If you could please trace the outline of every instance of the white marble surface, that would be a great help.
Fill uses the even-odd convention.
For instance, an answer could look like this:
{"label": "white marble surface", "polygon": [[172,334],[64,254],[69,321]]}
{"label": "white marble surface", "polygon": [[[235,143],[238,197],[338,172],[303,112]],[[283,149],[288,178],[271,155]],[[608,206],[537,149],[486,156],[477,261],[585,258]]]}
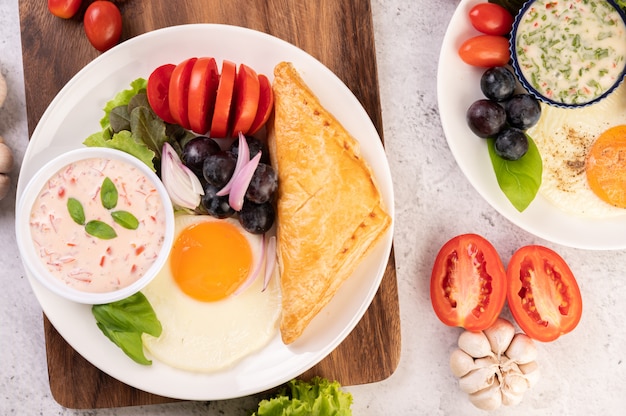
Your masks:
{"label": "white marble surface", "polygon": [[[448,21],[459,1],[372,0],[386,146],[395,184],[397,214],[395,246],[402,324],[402,355],[398,370],[388,379],[375,384],[347,387],[354,397],[353,414],[361,415],[481,415],[460,391],[448,368],[448,357],[455,345],[459,330],[446,327],[438,321],[431,309],[428,291],[430,269],[437,251],[446,240],[459,233],[476,232],[491,240],[504,259],[508,259],[516,248],[531,243],[543,244],[556,250],[567,260],[577,276],[585,302],[583,317],[576,331],[551,343],[539,344],[539,361],[543,375],[539,384],[527,393],[519,406],[492,412],[497,415],[618,415],[626,406],[626,326],[625,251],[596,252],[573,249],[543,241],[515,227],[488,205],[471,186],[457,166],[446,144],[438,115],[435,80],[439,49]],[[0,228],[4,242],[0,255],[0,306],[0,415],[203,415],[214,414],[243,415],[256,404],[254,398],[208,403],[188,402],[165,405],[115,409],[83,410],[64,409],[53,400],[48,385],[41,311],[24,275],[14,239],[14,191],[0,203]],[[0,5],[0,70],[9,83],[9,98],[0,112],[0,133],[14,150],[18,162],[12,173],[14,181],[28,141],[17,0],[1,0]]]}

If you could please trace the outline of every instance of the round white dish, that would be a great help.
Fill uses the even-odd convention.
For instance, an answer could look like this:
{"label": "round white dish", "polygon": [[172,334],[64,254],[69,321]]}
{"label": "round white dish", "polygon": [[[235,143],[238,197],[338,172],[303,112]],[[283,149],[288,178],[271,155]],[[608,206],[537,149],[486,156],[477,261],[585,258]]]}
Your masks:
{"label": "round white dish", "polygon": [[458,56],[457,50],[465,40],[480,33],[471,26],[468,16],[469,10],[476,4],[485,0],[462,0],[456,10],[450,22],[443,41],[438,65],[437,84],[438,103],[442,125],[448,145],[460,168],[474,188],[490,205],[511,222],[528,232],[546,240],[566,246],[592,250],[626,249],[626,215],[603,219],[591,219],[565,213],[554,206],[538,193],[535,199],[525,211],[519,213],[509,201],[499,187],[489,157],[486,141],[474,135],[466,124],[466,110],[476,100],[484,97],[480,89],[479,80],[485,69],[467,65]]}
{"label": "round white dish", "polygon": [[[295,46],[264,33],[238,27],[212,24],[195,24],[170,27],[137,36],[104,53],[86,66],[70,80],[54,99],[39,121],[26,152],[18,184],[18,204],[25,185],[43,163],[61,153],[80,147],[87,136],[99,130],[104,104],[118,92],[129,87],[130,82],[139,77],[147,78],[153,69],[165,63],[178,63],[191,56],[213,56],[220,62],[224,59],[246,64],[273,79],[273,68],[279,61],[291,61],[322,102],[352,134],[360,140],[363,155],[373,170],[389,214],[394,215],[393,185],[385,153],[377,131],[358,100],[336,75],[314,58]],[[393,232],[391,228],[381,242],[343,286],[332,301],[313,321],[300,339],[288,347],[283,344],[278,333],[268,346],[245,359],[229,370],[211,374],[202,374],[177,370],[154,360],[152,366],[141,366],[132,361],[100,332],[88,306],[67,301],[47,290],[29,276],[29,280],[44,312],[58,331],[76,351],[101,370],[126,384],[151,393],[173,398],[192,400],[215,400],[239,397],[270,389],[297,376],[322,360],[345,339],[367,310],[380,284],[390,254]]]}

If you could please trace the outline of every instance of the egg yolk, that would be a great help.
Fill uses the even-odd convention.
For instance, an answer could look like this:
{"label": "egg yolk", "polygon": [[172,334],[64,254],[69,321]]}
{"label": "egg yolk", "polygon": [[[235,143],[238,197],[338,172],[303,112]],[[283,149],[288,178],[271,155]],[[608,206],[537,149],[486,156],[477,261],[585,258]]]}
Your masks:
{"label": "egg yolk", "polygon": [[587,179],[591,189],[596,195],[606,202],[614,206],[622,208],[626,208],[626,125],[620,125],[611,128],[602,133],[594,143],[591,148],[587,156],[585,168]]}
{"label": "egg yolk", "polygon": [[228,297],[246,280],[252,269],[252,251],[248,241],[235,226],[226,222],[212,221],[194,224],[184,229],[175,241],[170,254],[170,267],[174,279],[182,291],[194,299],[205,302],[216,301]]}

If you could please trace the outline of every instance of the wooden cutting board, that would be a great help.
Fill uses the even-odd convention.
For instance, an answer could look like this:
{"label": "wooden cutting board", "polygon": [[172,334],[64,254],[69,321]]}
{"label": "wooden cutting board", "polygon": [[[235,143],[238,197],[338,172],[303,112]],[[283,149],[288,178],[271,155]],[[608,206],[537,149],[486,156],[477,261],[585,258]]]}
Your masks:
{"label": "wooden cutting board", "polygon": [[[321,0],[306,2],[295,0],[187,0],[183,1],[161,0],[117,0],[123,19],[122,41],[145,32],[168,26],[191,23],[220,23],[246,27],[268,33],[298,46],[325,64],[351,89],[364,107],[382,137],[382,126],[370,0]],[[84,1],[80,12],[73,19],[65,20],[51,16],[42,0],[19,0],[29,135],[57,92],[84,66],[100,54],[89,44],[83,31],[82,18],[89,1]],[[342,344],[325,359],[301,376],[307,378],[316,375],[337,380],[344,385],[362,384],[384,380],[396,370],[400,355],[400,324],[394,256],[392,251],[379,292],[362,320]],[[49,378],[52,395],[61,405],[71,408],[94,408],[127,406],[170,402],[174,399],[153,395],[130,387],[105,374],[86,361],[68,345],[44,316],[44,322]]]}

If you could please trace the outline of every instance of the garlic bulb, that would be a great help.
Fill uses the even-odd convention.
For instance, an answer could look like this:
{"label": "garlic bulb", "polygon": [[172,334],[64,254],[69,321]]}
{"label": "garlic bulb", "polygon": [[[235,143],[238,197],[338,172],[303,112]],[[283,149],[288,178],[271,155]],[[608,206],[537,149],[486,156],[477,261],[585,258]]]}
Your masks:
{"label": "garlic bulb", "polygon": [[532,339],[523,333],[515,333],[515,328],[510,322],[499,317],[496,322],[489,328],[480,332],[465,331],[459,337],[458,344],[459,348],[453,351],[450,360],[450,367],[453,374],[459,378],[459,386],[461,390],[469,394],[470,401],[477,407],[484,410],[494,410],[502,405],[509,406],[518,404],[527,390],[536,384],[539,377],[539,369],[535,360],[537,356],[537,349]]}
{"label": "garlic bulb", "polygon": [[13,154],[11,150],[4,142],[3,138],[0,135],[0,200],[4,198],[8,193],[11,187],[11,179],[9,175],[14,163],[14,159]]}

